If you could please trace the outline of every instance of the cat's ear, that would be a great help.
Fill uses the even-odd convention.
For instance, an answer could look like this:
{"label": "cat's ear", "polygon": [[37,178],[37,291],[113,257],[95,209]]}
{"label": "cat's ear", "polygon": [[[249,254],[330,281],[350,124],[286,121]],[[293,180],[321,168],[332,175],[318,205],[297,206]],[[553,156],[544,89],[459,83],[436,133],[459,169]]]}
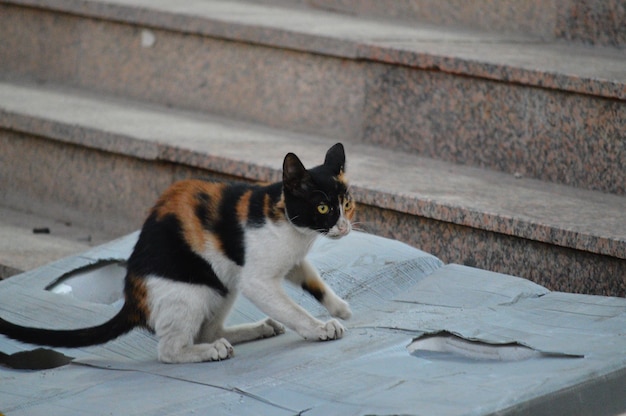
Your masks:
{"label": "cat's ear", "polygon": [[292,193],[297,194],[306,191],[308,188],[308,184],[310,181],[310,175],[298,157],[292,153],[288,153],[285,157],[283,165],[283,187]]}
{"label": "cat's ear", "polygon": [[337,143],[328,150],[325,158],[324,165],[330,168],[335,175],[338,175],[345,171],[345,155],[344,148],[342,143]]}

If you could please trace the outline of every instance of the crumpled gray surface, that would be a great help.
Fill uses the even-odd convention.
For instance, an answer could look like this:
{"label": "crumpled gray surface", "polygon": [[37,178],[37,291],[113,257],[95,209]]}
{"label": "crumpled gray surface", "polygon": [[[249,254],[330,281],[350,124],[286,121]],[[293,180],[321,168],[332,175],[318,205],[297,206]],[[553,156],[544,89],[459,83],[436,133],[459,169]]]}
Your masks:
{"label": "crumpled gray surface", "polygon": [[[93,414],[158,415],[164,414],[303,415],[417,414],[429,415],[471,415],[517,413],[539,413],[541,403],[559,403],[559,410],[597,410],[598,403],[581,404],[589,385],[598,387],[626,369],[626,299],[556,293],[523,279],[457,265],[445,265],[435,257],[398,242],[356,232],[339,241],[319,239],[308,256],[337,293],[351,303],[354,318],[346,322],[348,332],[342,340],[330,342],[306,342],[292,332],[274,338],[235,346],[235,358],[219,362],[170,366],[156,361],[156,340],[149,334],[138,330],[105,345],[77,350],[59,350],[75,358],[70,365],[43,371],[23,371],[0,369],[0,411],[8,415]],[[125,259],[136,238],[136,233],[115,242],[0,283],[0,313],[4,318],[27,324],[54,327],[75,327],[97,323],[114,314],[117,306],[97,304],[48,292],[44,289],[68,271],[106,259]],[[414,340],[442,336],[467,349],[466,355],[450,350],[411,351],[407,348]],[[537,353],[524,358],[492,360],[479,353],[499,345],[524,347]],[[263,316],[251,303],[240,297],[228,321],[235,323],[257,320]],[[288,287],[290,295],[315,315],[327,317],[325,310],[298,288]],[[9,353],[35,348],[0,337],[0,351]],[[607,411],[619,411],[625,400],[599,402]]]}

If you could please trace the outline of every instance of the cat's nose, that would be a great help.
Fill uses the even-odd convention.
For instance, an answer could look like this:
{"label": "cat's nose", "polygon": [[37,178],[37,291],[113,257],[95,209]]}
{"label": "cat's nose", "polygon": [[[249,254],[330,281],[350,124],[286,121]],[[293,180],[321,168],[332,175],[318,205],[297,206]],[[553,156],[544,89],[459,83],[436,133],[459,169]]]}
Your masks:
{"label": "cat's nose", "polygon": [[351,228],[350,223],[347,221],[340,221],[338,225],[338,229],[341,235],[344,236],[346,235],[350,232]]}

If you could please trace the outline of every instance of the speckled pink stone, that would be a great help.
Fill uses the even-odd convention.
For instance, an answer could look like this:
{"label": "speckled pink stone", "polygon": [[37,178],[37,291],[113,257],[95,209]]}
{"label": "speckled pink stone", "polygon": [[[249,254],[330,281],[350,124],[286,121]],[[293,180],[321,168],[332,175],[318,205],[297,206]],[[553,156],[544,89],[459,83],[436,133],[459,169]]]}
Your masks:
{"label": "speckled pink stone", "polygon": [[[441,42],[430,34],[399,26],[373,26],[371,35],[365,22],[331,14],[297,12],[284,11],[284,15],[258,21],[229,3],[215,2],[227,10],[212,17],[210,8],[197,6],[197,13],[137,7],[131,4],[72,1],[22,0],[15,3],[60,9],[79,15],[47,12],[39,9],[0,5],[3,22],[0,27],[0,77],[33,78],[146,100],[165,105],[217,114],[300,132],[320,134],[341,140],[369,143],[460,164],[471,165],[582,188],[626,195],[626,179],[626,59],[622,53],[575,49],[558,44],[537,45],[506,36],[478,35],[465,39],[462,32],[434,32],[449,39]],[[143,30],[149,30],[155,43],[142,45]],[[332,23],[342,30],[334,32]]]}
{"label": "speckled pink stone", "polygon": [[459,26],[488,31],[511,32],[529,35],[546,40],[559,39],[590,44],[606,46],[626,47],[626,3],[622,0],[500,0],[496,1],[484,0],[472,1],[458,0],[307,0],[311,6],[345,13],[399,20],[412,24],[427,23],[454,27]]}
{"label": "speckled pink stone", "polygon": [[[176,2],[53,0],[13,0],[0,3],[0,78],[78,88],[108,102],[114,95],[142,101],[141,106],[163,105],[173,114],[183,109],[196,110],[192,118],[200,120],[208,113],[281,129],[323,136],[322,142],[340,140],[353,145],[364,143],[403,152],[403,166],[425,162],[423,157],[503,172],[514,175],[626,196],[626,60],[621,49],[605,50],[527,38],[524,34],[504,35],[375,22],[320,11],[279,9],[267,14],[250,13],[264,9],[235,2],[195,2],[183,11]],[[278,160],[251,162],[247,157],[254,152],[254,139],[246,149],[210,149],[212,143],[189,140],[180,146],[174,134],[158,143],[81,125],[76,121],[62,121],[1,112],[0,143],[1,195],[5,204],[62,214],[70,209],[75,216],[125,233],[138,227],[157,195],[174,179],[193,176],[229,176],[254,180],[279,178]],[[420,181],[420,189],[397,188],[384,182],[385,169],[378,162],[372,178],[356,179],[355,193],[363,205],[358,217],[364,229],[403,240],[445,260],[527,277],[553,289],[598,294],[626,295],[625,244],[620,230],[603,233],[579,229],[603,219],[601,209],[584,213],[593,220],[567,228],[567,217],[557,225],[543,221],[544,200],[530,201],[512,197],[496,211],[463,198],[456,204],[453,186],[443,196]],[[621,16],[624,1],[591,2],[582,0],[537,2],[505,1],[479,25],[492,25],[501,13],[534,17],[516,23],[522,33],[537,23],[555,21],[555,31],[541,32],[538,38],[555,37],[598,43],[622,42],[624,24],[616,27],[605,24],[607,17]],[[281,141],[295,148],[310,146],[295,133]],[[331,5],[378,7],[389,2],[353,2],[346,0]],[[246,157],[234,157],[231,152],[240,150]],[[441,10],[455,3],[442,0]],[[432,170],[445,179],[446,170]],[[458,19],[468,13],[459,8]]]}

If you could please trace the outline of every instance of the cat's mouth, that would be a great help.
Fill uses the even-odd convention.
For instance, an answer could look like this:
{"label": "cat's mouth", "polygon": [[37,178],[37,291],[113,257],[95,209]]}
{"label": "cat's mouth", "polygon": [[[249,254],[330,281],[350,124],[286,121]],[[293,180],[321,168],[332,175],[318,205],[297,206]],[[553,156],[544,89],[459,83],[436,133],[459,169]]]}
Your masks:
{"label": "cat's mouth", "polygon": [[336,240],[341,238],[349,234],[351,230],[351,226],[348,226],[344,228],[334,227],[332,228],[324,235],[328,238]]}

